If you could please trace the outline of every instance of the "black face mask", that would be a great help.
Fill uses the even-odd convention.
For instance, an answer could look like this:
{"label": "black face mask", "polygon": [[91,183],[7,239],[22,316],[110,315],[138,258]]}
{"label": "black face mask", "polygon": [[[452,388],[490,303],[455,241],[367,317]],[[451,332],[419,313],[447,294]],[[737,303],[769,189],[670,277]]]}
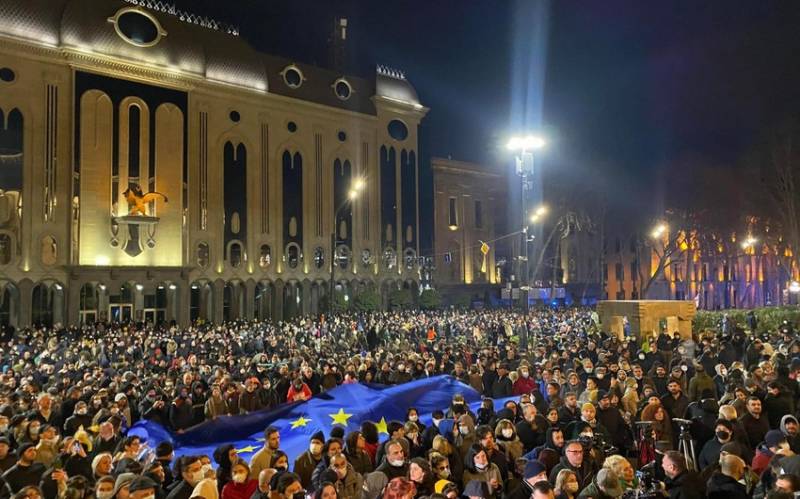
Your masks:
{"label": "black face mask", "polygon": [[730,437],[730,433],[726,431],[716,431],[715,433],[716,437],[720,440],[728,440]]}
{"label": "black face mask", "polygon": [[303,499],[305,498],[305,494],[302,492],[296,492],[292,497],[292,499]]}

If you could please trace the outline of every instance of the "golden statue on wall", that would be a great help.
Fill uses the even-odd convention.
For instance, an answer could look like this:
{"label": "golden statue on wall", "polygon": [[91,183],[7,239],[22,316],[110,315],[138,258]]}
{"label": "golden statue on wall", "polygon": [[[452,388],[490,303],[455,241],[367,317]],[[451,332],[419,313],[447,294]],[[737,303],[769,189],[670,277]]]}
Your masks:
{"label": "golden statue on wall", "polygon": [[164,202],[167,203],[168,199],[166,195],[156,191],[152,191],[144,194],[138,184],[130,184],[128,188],[123,193],[128,204],[128,215],[131,216],[136,215],[143,216],[147,216],[146,209],[146,204],[155,200],[159,197],[163,198]]}

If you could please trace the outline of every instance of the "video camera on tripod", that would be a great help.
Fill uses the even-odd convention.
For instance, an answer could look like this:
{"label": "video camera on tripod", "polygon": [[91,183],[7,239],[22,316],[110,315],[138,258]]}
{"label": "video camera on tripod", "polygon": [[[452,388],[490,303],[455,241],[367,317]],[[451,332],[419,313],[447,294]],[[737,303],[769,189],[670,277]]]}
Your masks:
{"label": "video camera on tripod", "polygon": [[640,470],[636,471],[636,475],[639,481],[639,486],[634,489],[626,490],[621,497],[624,499],[660,499],[665,497],[664,488],[662,483],[655,480],[654,473],[655,462],[652,462],[647,465],[643,466]]}
{"label": "video camera on tripod", "polygon": [[678,425],[680,429],[678,449],[683,455],[687,465],[687,469],[691,471],[697,471],[695,463],[695,451],[691,433],[691,427],[693,423],[691,420],[675,418],[672,421]]}

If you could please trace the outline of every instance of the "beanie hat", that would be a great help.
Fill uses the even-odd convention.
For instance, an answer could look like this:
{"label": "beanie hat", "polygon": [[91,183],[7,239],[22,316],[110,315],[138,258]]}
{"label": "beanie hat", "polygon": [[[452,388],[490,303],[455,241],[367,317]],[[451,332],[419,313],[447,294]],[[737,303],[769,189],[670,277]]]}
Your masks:
{"label": "beanie hat", "polygon": [[318,431],[311,436],[310,441],[315,441],[315,440],[320,442],[323,443],[325,442],[324,434],[322,431]]}

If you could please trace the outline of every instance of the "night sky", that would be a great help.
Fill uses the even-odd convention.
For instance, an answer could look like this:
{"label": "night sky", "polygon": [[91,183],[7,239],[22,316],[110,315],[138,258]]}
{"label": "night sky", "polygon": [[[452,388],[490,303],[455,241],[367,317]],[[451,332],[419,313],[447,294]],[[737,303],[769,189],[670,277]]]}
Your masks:
{"label": "night sky", "polygon": [[526,128],[545,129],[553,142],[537,161],[548,177],[565,185],[603,190],[612,212],[631,211],[652,216],[672,202],[672,191],[704,170],[722,175],[735,172],[744,156],[774,125],[800,112],[800,2],[757,0],[675,0],[655,2],[637,0],[481,1],[475,0],[343,1],[192,0],[177,3],[181,7],[240,25],[243,37],[258,49],[328,66],[327,40],[336,14],[349,17],[348,71],[371,78],[376,62],[404,70],[430,112],[422,126],[422,154],[486,163],[491,168],[510,168],[511,158],[501,147],[509,133]]}

